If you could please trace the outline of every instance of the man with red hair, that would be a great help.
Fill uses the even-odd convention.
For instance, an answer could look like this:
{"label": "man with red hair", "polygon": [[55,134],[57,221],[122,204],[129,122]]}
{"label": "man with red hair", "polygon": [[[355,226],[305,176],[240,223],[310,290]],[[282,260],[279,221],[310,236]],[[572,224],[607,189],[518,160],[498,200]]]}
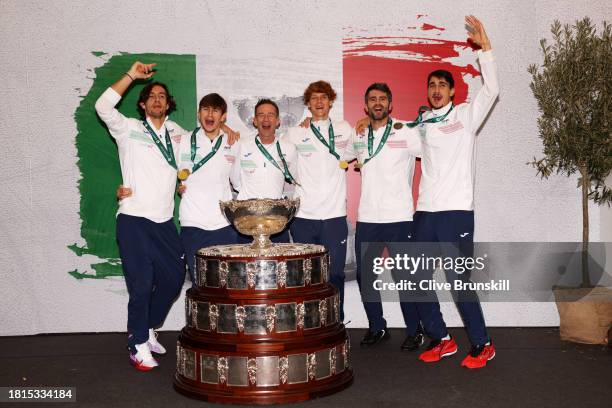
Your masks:
{"label": "man with red hair", "polygon": [[340,292],[340,319],[345,319],[343,310],[346,249],[348,230],[346,215],[346,176],[347,162],[354,158],[350,144],[353,133],[352,127],[345,121],[330,120],[329,114],[337,94],[327,81],[317,81],[308,85],[303,96],[303,101],[312,114],[309,127],[291,127],[285,137],[296,146],[298,154],[297,167],[297,178],[300,184],[296,186],[295,195],[300,198],[300,208],[290,227],[290,231],[294,242],[310,243],[323,245],[330,252],[330,281]]}

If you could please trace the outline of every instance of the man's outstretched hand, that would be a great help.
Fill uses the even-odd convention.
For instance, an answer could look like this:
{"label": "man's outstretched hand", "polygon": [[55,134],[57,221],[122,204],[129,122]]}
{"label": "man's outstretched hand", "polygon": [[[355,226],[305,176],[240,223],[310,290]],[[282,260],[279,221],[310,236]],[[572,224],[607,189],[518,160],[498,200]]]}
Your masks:
{"label": "man's outstretched hand", "polygon": [[491,49],[491,44],[483,25],[474,15],[465,16],[466,28],[468,32],[469,41],[481,47],[483,51],[487,51]]}
{"label": "man's outstretched hand", "polygon": [[132,66],[127,73],[133,80],[140,79],[148,79],[152,77],[155,73],[154,68],[157,63],[145,64],[137,60]]}

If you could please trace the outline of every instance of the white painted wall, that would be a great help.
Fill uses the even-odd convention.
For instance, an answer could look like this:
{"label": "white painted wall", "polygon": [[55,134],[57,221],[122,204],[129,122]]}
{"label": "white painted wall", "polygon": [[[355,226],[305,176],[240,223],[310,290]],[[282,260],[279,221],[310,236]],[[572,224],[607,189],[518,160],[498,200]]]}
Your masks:
{"label": "white painted wall", "polygon": [[[341,28],[404,24],[418,14],[425,14],[447,28],[447,38],[463,38],[463,14],[477,14],[485,23],[497,55],[502,89],[500,99],[482,131],[478,142],[477,193],[477,241],[579,241],[581,236],[580,198],[575,178],[556,177],[541,182],[525,163],[541,153],[536,124],[536,105],[528,87],[527,65],[541,61],[538,39],[549,36],[549,27],[555,17],[567,23],[588,14],[597,22],[610,19],[611,7],[606,0],[559,0],[498,2],[445,0],[433,3],[399,1],[260,1],[246,2],[204,1],[122,1],[88,2],[60,0],[51,2],[2,0],[0,4],[0,76],[3,80],[0,129],[2,145],[0,200],[4,215],[0,223],[0,304],[1,316],[0,335],[125,330],[127,296],[122,279],[76,281],[65,272],[77,268],[87,270],[96,257],[78,257],[65,247],[74,242],[81,244],[75,143],[76,129],[73,116],[80,97],[91,85],[91,69],[102,63],[90,51],[187,53],[254,64],[258,60],[281,61],[297,69],[305,59],[315,55],[323,61],[320,72],[312,71],[278,80],[253,74],[246,93],[286,86],[288,94],[301,92],[307,80],[324,74],[341,89]],[[490,326],[520,325],[525,326],[556,325],[559,321],[553,304],[487,304],[483,306]],[[591,210],[591,240],[610,239],[610,213],[593,206]],[[353,283],[347,293],[348,315],[353,327],[364,326],[365,318]],[[183,299],[178,300],[164,328],[177,329],[183,326]],[[461,324],[453,305],[443,305],[449,325]],[[401,326],[399,309],[388,305],[390,324]],[[200,81],[198,95],[215,85]],[[201,74],[210,79],[222,74],[216,71]]]}

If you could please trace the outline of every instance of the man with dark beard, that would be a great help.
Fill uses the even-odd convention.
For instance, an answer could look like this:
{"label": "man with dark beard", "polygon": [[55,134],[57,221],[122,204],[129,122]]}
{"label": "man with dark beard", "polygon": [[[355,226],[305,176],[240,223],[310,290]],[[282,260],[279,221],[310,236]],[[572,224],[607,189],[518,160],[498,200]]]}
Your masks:
{"label": "man with dark beard", "polygon": [[[392,110],[392,93],[386,83],[374,83],[365,91],[365,108],[371,124],[363,131],[356,135],[353,144],[361,173],[361,191],[356,228],[355,244],[357,260],[357,278],[369,324],[368,330],[361,341],[362,345],[372,346],[390,337],[380,301],[380,293],[373,289],[373,262],[375,257],[380,257],[386,246],[392,255],[399,250],[396,243],[409,242],[413,233],[412,221],[413,217],[412,181],[416,157],[420,155],[421,145],[418,131],[393,120],[389,115]],[[407,350],[416,350],[424,341],[415,304],[411,302],[399,301],[406,326],[406,338],[401,348]]]}

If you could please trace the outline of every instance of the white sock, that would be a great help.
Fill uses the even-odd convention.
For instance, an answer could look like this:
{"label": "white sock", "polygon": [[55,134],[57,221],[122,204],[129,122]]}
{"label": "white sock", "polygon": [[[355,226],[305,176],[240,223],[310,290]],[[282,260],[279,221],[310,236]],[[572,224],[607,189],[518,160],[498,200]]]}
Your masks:
{"label": "white sock", "polygon": [[446,336],[441,339],[442,340],[450,340],[451,338],[449,334],[446,335]]}

